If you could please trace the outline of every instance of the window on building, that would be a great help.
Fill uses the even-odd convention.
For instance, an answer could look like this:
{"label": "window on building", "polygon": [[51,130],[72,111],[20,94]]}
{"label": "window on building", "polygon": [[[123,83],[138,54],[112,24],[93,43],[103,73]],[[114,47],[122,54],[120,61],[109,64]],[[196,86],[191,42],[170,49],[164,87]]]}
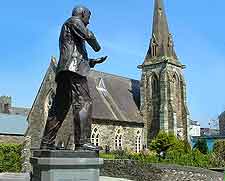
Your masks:
{"label": "window on building", "polygon": [[122,150],[122,135],[120,130],[118,130],[115,137],[115,149],[118,150]]}
{"label": "window on building", "polygon": [[50,109],[53,103],[53,101],[55,97],[55,93],[52,91],[51,91],[48,97],[48,102],[47,103],[48,111]]}
{"label": "window on building", "polygon": [[152,99],[151,98],[151,103],[152,117],[150,134],[154,137],[158,132],[160,128],[160,120],[159,122],[160,116],[160,82],[156,74],[154,72],[153,75],[151,77],[151,88],[150,86],[151,92],[150,90],[151,94],[150,95]]}
{"label": "window on building", "polygon": [[95,145],[95,146],[99,146],[99,132],[97,128],[94,128],[91,135],[91,143]]}
{"label": "window on building", "polygon": [[142,137],[140,131],[138,131],[136,137],[136,143],[135,150],[138,154],[142,149]]}
{"label": "window on building", "polygon": [[153,33],[153,37],[151,41],[151,53],[152,57],[156,57],[157,55],[157,44],[156,39],[154,34]]}
{"label": "window on building", "polygon": [[152,77],[152,81],[151,79],[152,83],[152,94],[153,98],[158,97],[159,91],[159,82],[157,76],[154,74]]}

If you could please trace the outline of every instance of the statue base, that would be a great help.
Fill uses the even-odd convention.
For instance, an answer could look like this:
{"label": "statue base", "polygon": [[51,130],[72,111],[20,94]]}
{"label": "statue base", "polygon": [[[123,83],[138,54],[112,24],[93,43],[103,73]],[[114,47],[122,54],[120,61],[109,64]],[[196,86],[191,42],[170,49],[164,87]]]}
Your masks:
{"label": "statue base", "polygon": [[33,156],[31,159],[31,163],[33,167],[33,172],[31,180],[32,181],[87,181],[99,181],[100,167],[103,166],[103,159],[99,159],[97,152],[87,151],[80,151],[60,150],[38,150],[33,152]]}

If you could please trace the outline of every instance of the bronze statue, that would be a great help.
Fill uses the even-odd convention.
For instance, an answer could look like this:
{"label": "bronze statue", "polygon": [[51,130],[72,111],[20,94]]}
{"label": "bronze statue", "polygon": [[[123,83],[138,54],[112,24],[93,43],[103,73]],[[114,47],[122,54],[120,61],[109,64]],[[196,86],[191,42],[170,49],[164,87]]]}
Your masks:
{"label": "bronze statue", "polygon": [[85,41],[92,47],[94,51],[98,52],[101,48],[93,33],[87,28],[91,14],[90,10],[82,6],[73,8],[72,16],[63,24],[59,40],[60,55],[59,62],[57,67],[56,80],[57,85],[55,98],[53,99],[53,103],[49,111],[46,125],[41,143],[41,149],[56,149],[55,143],[56,135],[64,120],[68,112],[71,105],[73,109],[74,123],[74,143],[76,149],[96,149],[90,142],[91,128],[92,100],[89,93],[88,85],[86,76],[88,75],[90,68],[94,68],[96,64],[100,64],[106,60],[108,56],[95,59],[88,59],[87,52],[85,46]]}

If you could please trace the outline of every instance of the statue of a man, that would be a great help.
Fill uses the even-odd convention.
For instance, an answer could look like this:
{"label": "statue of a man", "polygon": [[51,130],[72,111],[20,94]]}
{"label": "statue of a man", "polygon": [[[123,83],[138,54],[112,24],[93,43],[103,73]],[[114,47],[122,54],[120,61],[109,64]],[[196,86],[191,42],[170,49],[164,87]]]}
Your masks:
{"label": "statue of a man", "polygon": [[68,112],[71,105],[73,109],[74,123],[74,143],[76,149],[93,149],[94,147],[90,144],[91,128],[92,100],[89,93],[87,78],[90,68],[93,68],[97,64],[104,62],[107,58],[107,56],[96,59],[88,59],[85,43],[86,42],[92,47],[94,51],[98,52],[101,48],[93,33],[87,28],[91,14],[90,10],[85,7],[80,6],[74,8],[71,17],[63,24],[59,40],[60,55],[59,62],[57,67],[56,80],[57,85],[55,98],[49,111],[45,129],[44,132],[41,143],[41,149],[56,149],[55,144],[56,135],[64,120]]}

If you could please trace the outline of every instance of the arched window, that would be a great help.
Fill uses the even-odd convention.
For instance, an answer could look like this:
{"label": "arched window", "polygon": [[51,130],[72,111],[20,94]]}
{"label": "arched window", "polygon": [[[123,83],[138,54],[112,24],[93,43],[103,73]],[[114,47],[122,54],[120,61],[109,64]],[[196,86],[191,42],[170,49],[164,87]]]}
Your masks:
{"label": "arched window", "polygon": [[93,132],[92,130],[91,139],[91,143],[95,145],[95,146],[99,146],[99,132],[97,128],[94,128]]}
{"label": "arched window", "polygon": [[180,117],[180,113],[181,105],[180,106],[181,100],[181,89],[180,85],[179,76],[175,73],[173,76],[173,91],[174,103],[176,108],[175,112],[176,111],[178,117]]}
{"label": "arched window", "polygon": [[156,136],[160,128],[160,83],[158,78],[156,74],[153,74],[150,79],[151,85],[150,90],[151,88],[151,93],[150,95],[152,99],[151,100],[151,118],[151,127],[150,125],[151,130],[149,130],[150,137],[152,137]]}
{"label": "arched window", "polygon": [[53,103],[53,101],[55,97],[55,93],[52,91],[51,91],[48,97],[48,102],[47,103],[48,111],[50,109]]}
{"label": "arched window", "polygon": [[121,130],[118,130],[115,137],[115,149],[118,150],[122,150],[122,137]]}
{"label": "arched window", "polygon": [[138,154],[142,149],[142,137],[140,131],[137,131],[136,140],[135,152],[136,151]]}

